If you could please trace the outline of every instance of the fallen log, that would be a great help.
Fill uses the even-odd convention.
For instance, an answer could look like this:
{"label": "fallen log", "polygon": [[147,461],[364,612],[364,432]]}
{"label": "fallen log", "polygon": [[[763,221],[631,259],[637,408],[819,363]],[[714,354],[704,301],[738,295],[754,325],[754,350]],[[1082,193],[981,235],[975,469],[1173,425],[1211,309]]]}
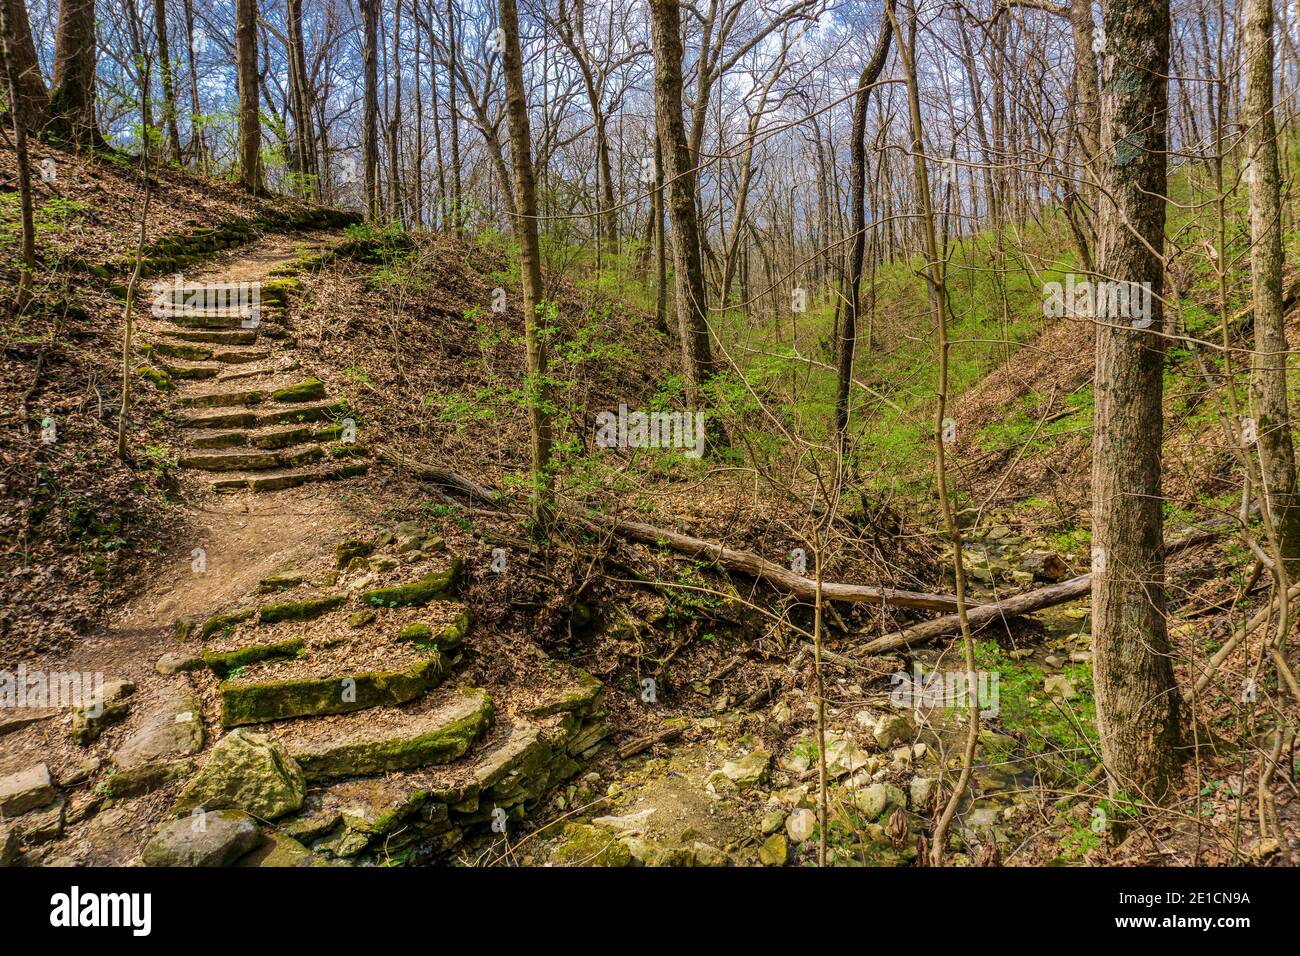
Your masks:
{"label": "fallen log", "polygon": [[[972,630],[994,622],[1028,614],[1080,598],[1091,593],[1092,577],[1091,573],[1046,587],[1010,597],[995,603],[972,607],[967,612],[968,623]],[[938,638],[961,633],[960,619],[955,613],[890,633],[854,648],[850,653],[857,656],[894,651]],[[1231,519],[1219,519],[1166,544],[1166,557],[1219,536],[1225,528],[1236,523]]]}
{"label": "fallen log", "polygon": [[[561,509],[560,517],[585,525],[590,530],[608,532],[647,544],[665,546],[681,553],[711,561],[730,571],[736,571],[761,580],[782,591],[809,602],[816,601],[817,585],[816,580],[805,577],[749,551],[738,551],[713,542],[639,522],[615,518],[587,509],[568,507]],[[823,582],[821,588],[824,600],[940,611],[955,611],[958,603],[954,595],[923,593],[869,585],[860,585],[837,582]],[[415,461],[390,450],[380,450],[380,457],[422,479],[459,492],[480,502],[499,507],[500,497],[491,490],[444,468]],[[978,602],[968,602],[968,607],[982,607]]]}

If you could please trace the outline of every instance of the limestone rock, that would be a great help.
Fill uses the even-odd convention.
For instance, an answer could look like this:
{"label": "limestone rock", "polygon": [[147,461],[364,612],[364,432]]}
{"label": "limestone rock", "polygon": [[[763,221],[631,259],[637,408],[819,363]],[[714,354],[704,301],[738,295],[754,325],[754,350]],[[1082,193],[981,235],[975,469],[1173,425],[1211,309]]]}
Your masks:
{"label": "limestone rock", "polygon": [[1044,684],[1044,691],[1052,698],[1068,700],[1076,697],[1077,693],[1072,681],[1064,675],[1053,675],[1046,678]]}
{"label": "limestone rock", "polygon": [[869,756],[850,735],[826,735],[826,761],[828,777],[838,778],[862,769],[870,764]]}
{"label": "limestone rock", "polygon": [[909,785],[910,797],[912,809],[916,811],[924,811],[929,808],[936,780],[931,777],[916,776],[912,779]]}
{"label": "limestone rock", "polygon": [[630,834],[639,834],[644,832],[648,825],[649,819],[655,812],[655,808],[651,807],[639,812],[618,816],[603,816],[594,818],[591,824],[615,831]]}
{"label": "limestone rock", "polygon": [[1062,558],[1054,552],[1045,551],[1027,553],[1021,560],[1021,569],[1034,575],[1035,578],[1042,581],[1055,582],[1063,580],[1069,573],[1068,567]]}
{"label": "limestone rock", "polygon": [[792,842],[801,843],[811,838],[816,828],[817,819],[812,810],[801,808],[793,811],[787,819],[785,826],[786,832]]}
{"label": "limestone rock", "polygon": [[746,787],[756,785],[765,781],[769,774],[772,756],[768,751],[758,749],[735,761],[727,761],[722,768],[710,775],[710,782],[728,781],[739,787]]}
{"label": "limestone rock", "polygon": [[0,778],[0,813],[7,817],[17,816],[30,810],[46,806],[55,800],[55,791],[47,764],[42,763]]}
{"label": "limestone rock", "polygon": [[197,669],[203,666],[203,661],[199,656],[183,652],[170,652],[162,656],[155,664],[155,671],[164,676],[169,676],[188,671]]}
{"label": "limestone rock", "polygon": [[301,768],[286,752],[279,742],[262,735],[237,730],[228,734],[214,747],[209,760],[182,792],[173,810],[177,815],[198,808],[212,810],[228,808],[240,809],[264,819],[272,819],[300,809],[305,795],[305,780]]}
{"label": "limestone rock", "polygon": [[166,689],[155,707],[113,756],[113,764],[120,769],[132,769],[158,759],[186,756],[200,752],[204,742],[204,735],[200,703],[196,694],[186,686],[180,685]]}
{"label": "limestone rock", "polygon": [[910,745],[916,733],[916,729],[910,716],[905,713],[890,713],[881,716],[875,725],[874,732],[878,746],[884,751],[897,745],[905,743]]}
{"label": "limestone rock", "polygon": [[163,826],[147,844],[141,857],[147,866],[169,867],[173,866],[206,867],[228,866],[261,843],[262,836],[254,820],[247,814],[231,810],[218,810],[177,819]]}
{"label": "limestone rock", "polygon": [[15,860],[21,850],[19,834],[12,827],[0,826],[0,867],[7,867]]}
{"label": "limestone rock", "polygon": [[586,824],[568,824],[564,830],[564,841],[553,852],[553,862],[574,866],[623,867],[630,865],[632,858],[630,849],[614,835],[606,830]]}
{"label": "limestone rock", "polygon": [[88,700],[73,708],[70,732],[74,741],[85,746],[97,740],[104,728],[124,718],[129,710],[129,702],[125,699],[135,692],[135,684],[125,680],[112,680],[104,683],[101,689]]}
{"label": "limestone rock", "polygon": [[778,833],[771,836],[763,843],[759,851],[759,859],[763,866],[784,866],[787,861],[789,853],[789,848],[786,836]]}

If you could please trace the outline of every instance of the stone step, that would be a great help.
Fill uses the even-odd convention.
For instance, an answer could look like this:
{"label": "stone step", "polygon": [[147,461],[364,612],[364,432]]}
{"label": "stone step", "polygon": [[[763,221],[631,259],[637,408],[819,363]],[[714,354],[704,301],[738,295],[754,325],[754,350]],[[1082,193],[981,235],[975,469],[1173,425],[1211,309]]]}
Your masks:
{"label": "stone step", "polygon": [[237,475],[212,481],[212,490],[220,492],[246,490],[257,492],[268,492],[282,490],[312,483],[345,479],[366,474],[370,466],[364,462],[351,462],[343,465],[330,463],[316,468],[306,468]]}
{"label": "stone step", "polygon": [[266,723],[293,718],[344,714],[376,707],[397,707],[420,697],[441,683],[451,667],[442,653],[434,651],[413,663],[395,670],[355,671],[320,677],[306,677],[267,681],[253,679],[225,680],[220,687],[222,725],[226,727]]}
{"label": "stone step", "polygon": [[210,471],[248,471],[278,468],[295,468],[313,464],[323,459],[327,453],[319,444],[309,444],[293,450],[271,451],[245,447],[187,454],[180,457],[179,466],[186,469]]}
{"label": "stone step", "polygon": [[308,424],[260,429],[225,431],[195,436],[190,443],[194,448],[203,449],[234,448],[240,446],[248,446],[263,450],[282,449],[305,443],[337,441],[345,434],[341,425],[315,426]]}
{"label": "stone step", "polygon": [[480,689],[457,690],[420,712],[370,712],[327,718],[329,728],[291,726],[279,737],[291,756],[300,764],[308,782],[416,769],[451,762],[463,756],[488,728],[495,709],[487,692]]}
{"label": "stone step", "polygon": [[155,365],[165,371],[172,379],[197,381],[215,379],[220,373],[221,367],[217,365],[192,362],[174,358],[165,358],[153,353],[149,360]]}
{"label": "stone step", "polygon": [[156,338],[150,343],[156,353],[170,357],[197,362],[216,362],[226,364],[245,364],[270,358],[270,351],[263,349],[244,349],[212,347],[183,341],[174,341],[168,338]]}
{"label": "stone step", "polygon": [[201,411],[180,415],[177,420],[179,425],[186,428],[254,428],[322,421],[341,416],[347,411],[346,402],[333,401],[298,405],[275,409],[252,409]]}
{"label": "stone step", "polygon": [[300,363],[292,359],[287,361],[275,362],[266,365],[260,364],[253,367],[243,366],[233,366],[222,372],[218,377],[218,381],[222,383],[237,381],[245,381],[256,378],[282,376],[299,369]]}
{"label": "stone step", "polygon": [[170,329],[166,332],[169,338],[182,341],[225,345],[234,346],[255,344],[258,337],[257,330],[200,330]]}
{"label": "stone step", "polygon": [[325,399],[325,385],[319,379],[309,378],[304,380],[274,388],[268,387],[207,392],[182,396],[177,401],[178,407],[191,408],[221,408],[269,403],[286,404],[298,404]]}
{"label": "stone step", "polygon": [[195,314],[174,314],[162,316],[160,318],[182,328],[193,329],[258,330],[262,324],[260,318],[238,315],[193,313]]}

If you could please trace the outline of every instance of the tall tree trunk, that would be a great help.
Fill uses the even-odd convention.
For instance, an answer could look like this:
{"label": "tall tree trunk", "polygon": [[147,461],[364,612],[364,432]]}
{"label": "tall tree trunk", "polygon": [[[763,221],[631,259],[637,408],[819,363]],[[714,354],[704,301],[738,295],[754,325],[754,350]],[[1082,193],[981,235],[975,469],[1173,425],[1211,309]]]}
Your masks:
{"label": "tall tree trunk", "polygon": [[190,144],[191,160],[205,174],[207,169],[206,149],[203,134],[198,86],[196,59],[194,45],[194,20],[192,0],[183,0],[183,9],[185,18],[191,106],[191,139]]}
{"label": "tall tree trunk", "polygon": [[97,45],[95,27],[95,0],[61,0],[47,134],[51,139],[82,148],[93,148],[103,144],[95,112]]}
{"label": "tall tree trunk", "polygon": [[665,334],[670,334],[667,322],[667,283],[664,186],[664,178],[661,147],[657,132],[654,138],[654,158],[656,179],[652,202],[652,216],[654,225],[656,292],[656,308],[655,315],[656,329]]}
{"label": "tall tree trunk", "polygon": [[460,237],[463,224],[461,162],[459,129],[457,61],[459,55],[455,13],[452,0],[446,0],[446,11],[448,38],[447,80],[448,84],[448,116],[450,124],[450,162],[452,169],[451,186],[452,190],[451,211],[454,235]]}
{"label": "tall tree trunk", "polygon": [[[883,69],[888,57],[892,34],[889,16],[882,16],[881,30],[874,52],[862,72],[855,101],[850,137],[850,185],[852,192],[852,209],[850,223],[853,232],[849,256],[845,295],[846,302],[838,350],[837,387],[834,428],[840,442],[840,451],[844,452],[844,440],[849,416],[850,394],[860,306],[860,292],[866,237],[865,191],[866,187],[865,146],[865,123],[871,90]],[[892,0],[886,0],[886,5],[892,9]]]}
{"label": "tall tree trunk", "polygon": [[296,155],[296,170],[305,177],[304,194],[309,197],[318,196],[320,187],[320,169],[315,147],[312,113],[312,100],[306,66],[305,45],[302,23],[302,0],[286,0],[286,20],[288,45],[290,97],[294,122],[294,151]]}
{"label": "tall tree trunk", "polygon": [[[9,99],[17,117],[30,131],[40,131],[44,126],[49,108],[49,97],[36,53],[25,0],[0,0],[0,11],[5,17],[2,58],[4,62],[6,82],[9,87]],[[9,66],[13,67],[12,82],[8,78]]]}
{"label": "tall tree trunk", "polygon": [[[21,262],[19,268],[19,280],[13,305],[15,314],[22,314],[31,299],[35,269],[35,240],[30,160],[28,151],[26,119],[21,108],[12,111],[15,139],[16,160],[18,169],[21,228]],[[21,42],[21,27],[14,22],[13,13],[8,2],[0,3],[0,50],[4,55],[5,78],[11,103],[17,104],[21,102],[19,71],[22,58],[17,54],[16,41]]]}
{"label": "tall tree trunk", "polygon": [[378,220],[381,212],[380,205],[378,123],[378,71],[377,54],[378,10],[379,0],[361,0],[363,19],[363,43],[364,91],[363,122],[363,179],[367,216],[372,222]]}
{"label": "tall tree trunk", "polygon": [[1111,0],[1106,9],[1101,163],[1103,195],[1098,264],[1103,281],[1149,287],[1150,314],[1134,319],[1127,315],[1098,315],[1096,335],[1096,400],[1094,428],[1092,534],[1094,550],[1093,604],[1095,648],[1093,666],[1101,750],[1112,792],[1151,802],[1165,796],[1179,764],[1179,708],[1166,629],[1161,480],[1163,358],[1162,262],[1158,255],[1164,248],[1167,145],[1167,73],[1170,37],[1169,0]]}
{"label": "tall tree trunk", "polygon": [[1249,169],[1248,178],[1255,347],[1252,359],[1251,381],[1261,472],[1268,503],[1290,580],[1300,576],[1300,501],[1297,497],[1295,459],[1287,390],[1287,350],[1283,305],[1280,177],[1273,95],[1274,67],[1272,0],[1245,0],[1246,101],[1242,123],[1246,128]]}
{"label": "tall tree trunk", "polygon": [[158,43],[158,53],[163,92],[164,123],[171,161],[181,163],[181,146],[177,121],[177,103],[176,99],[173,66],[170,51],[165,0],[154,0],[154,11],[155,27]]}
{"label": "tall tree trunk", "polygon": [[549,467],[551,440],[546,380],[546,355],[544,338],[537,327],[545,316],[537,218],[537,202],[531,154],[531,134],[523,75],[518,15],[514,0],[499,0],[500,25],[504,35],[503,63],[506,89],[506,104],[513,164],[515,234],[519,240],[526,346],[527,378],[525,389],[530,425],[530,451],[533,486],[533,514],[538,523],[544,523],[551,510],[551,477]]}
{"label": "tall tree trunk", "polygon": [[243,188],[252,193],[258,194],[264,191],[260,158],[261,140],[257,43],[257,13],[256,0],[236,0],[236,55],[239,103],[239,181]]}
{"label": "tall tree trunk", "polygon": [[667,206],[672,224],[672,242],[675,282],[675,298],[688,398],[694,405],[699,403],[699,387],[713,370],[695,196],[695,175],[682,114],[682,51],[679,0],[650,0],[655,70],[656,123],[662,151],[667,191]]}

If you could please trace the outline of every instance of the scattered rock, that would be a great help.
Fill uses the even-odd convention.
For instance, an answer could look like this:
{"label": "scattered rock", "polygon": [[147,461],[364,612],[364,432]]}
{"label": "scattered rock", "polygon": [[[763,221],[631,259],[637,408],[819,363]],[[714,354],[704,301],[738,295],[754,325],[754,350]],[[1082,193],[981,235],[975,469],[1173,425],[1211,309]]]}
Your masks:
{"label": "scattered rock", "polygon": [[890,713],[881,716],[877,722],[873,731],[879,748],[886,751],[898,744],[906,743],[910,744],[916,733],[916,728],[910,716],[905,713]]}
{"label": "scattered rock", "polygon": [[103,762],[98,756],[92,756],[83,761],[78,767],[64,775],[59,782],[64,787],[76,786],[86,782],[101,769]]}
{"label": "scattered rock", "polygon": [[112,680],[104,683],[98,692],[93,695],[90,700],[72,708],[71,735],[74,741],[84,746],[96,741],[106,726],[123,719],[129,711],[129,703],[127,699],[136,689],[135,684],[125,680]]}
{"label": "scattered rock", "polygon": [[762,865],[773,867],[786,865],[789,853],[789,848],[786,836],[779,833],[766,838],[759,851],[759,860]]}
{"label": "scattered rock", "polygon": [[816,826],[816,816],[811,810],[801,808],[793,811],[787,819],[785,825],[786,832],[793,843],[801,843],[810,838],[814,833]]}
{"label": "scattered rock", "polygon": [[143,862],[149,866],[217,867],[230,865],[261,842],[262,836],[254,820],[247,814],[232,810],[217,810],[175,820],[163,826],[148,843],[142,854]]}
{"label": "scattered rock", "polygon": [[46,806],[53,802],[56,796],[52,779],[47,765],[42,763],[0,778],[0,813],[7,817],[17,816],[31,810]]}
{"label": "scattered rock", "polygon": [[236,729],[224,737],[214,748],[208,761],[180,795],[173,812],[179,814],[198,808],[213,810],[228,808],[241,809],[259,818],[272,819],[297,810],[302,806],[305,793],[305,780],[301,768],[286,752],[279,742],[265,736]]}
{"label": "scattered rock", "polygon": [[349,626],[353,628],[362,628],[367,626],[374,622],[377,617],[377,613],[374,609],[366,608],[353,613],[348,620]]}
{"label": "scattered rock", "polygon": [[280,833],[272,833],[262,844],[241,858],[236,865],[240,867],[271,867],[278,868],[310,865],[314,858],[312,854],[304,845],[290,837]]}
{"label": "scattered rock", "polygon": [[1051,675],[1044,680],[1044,691],[1052,698],[1068,700],[1077,697],[1077,692],[1071,680],[1064,675]]}
{"label": "scattered rock", "polygon": [[936,781],[935,778],[918,776],[912,779],[909,786],[911,806],[914,811],[921,812],[929,809]]}
{"label": "scattered rock", "polygon": [[21,824],[24,841],[29,844],[36,845],[54,841],[63,835],[65,823],[65,802],[61,800],[47,809],[30,813],[23,817]]}
{"label": "scattered rock", "polygon": [[87,792],[83,792],[73,796],[65,810],[64,817],[66,825],[71,826],[89,819],[98,813],[105,799],[99,794]]}
{"label": "scattered rock", "polygon": [[1057,582],[1063,580],[1069,573],[1069,568],[1061,557],[1053,551],[1038,551],[1025,554],[1021,560],[1021,569],[1031,573],[1038,580],[1049,582]]}
{"label": "scattered rock", "polygon": [[869,755],[861,749],[853,738],[847,735],[826,735],[826,755],[827,775],[832,778],[838,778],[857,771],[869,765],[870,761]]}
{"label": "scattered rock", "polygon": [[95,790],[115,799],[137,796],[160,789],[190,775],[194,769],[194,761],[188,758],[182,758],[177,760],[149,762],[129,769],[121,770],[115,768],[96,786]]}
{"label": "scattered rock", "polygon": [[739,787],[754,786],[767,780],[770,769],[772,755],[767,751],[758,749],[735,761],[727,761],[722,768],[710,775],[709,782],[720,782],[723,778]]}
{"label": "scattered rock", "polygon": [[591,824],[612,830],[630,834],[639,834],[644,832],[648,824],[649,819],[655,812],[655,808],[651,807],[639,812],[620,816],[605,816],[594,818]]}
{"label": "scattered rock", "polygon": [[552,858],[555,863],[578,866],[623,867],[631,864],[632,856],[629,847],[606,830],[586,824],[568,824],[564,830],[564,841],[553,850]]}
{"label": "scattered rock", "polygon": [[172,652],[163,655],[155,665],[155,669],[160,675],[169,676],[188,671],[197,669],[204,666],[202,659],[196,655],[183,652]]}
{"label": "scattered rock", "polygon": [[784,826],[786,815],[784,811],[779,809],[770,811],[764,814],[760,821],[760,831],[762,835],[767,836],[778,831]]}
{"label": "scattered rock", "polygon": [[7,867],[15,860],[21,850],[19,833],[11,827],[0,825],[0,867]]}
{"label": "scattered rock", "polygon": [[719,867],[727,865],[728,859],[725,853],[709,844],[697,841],[692,845],[695,855],[696,865],[702,867]]}

